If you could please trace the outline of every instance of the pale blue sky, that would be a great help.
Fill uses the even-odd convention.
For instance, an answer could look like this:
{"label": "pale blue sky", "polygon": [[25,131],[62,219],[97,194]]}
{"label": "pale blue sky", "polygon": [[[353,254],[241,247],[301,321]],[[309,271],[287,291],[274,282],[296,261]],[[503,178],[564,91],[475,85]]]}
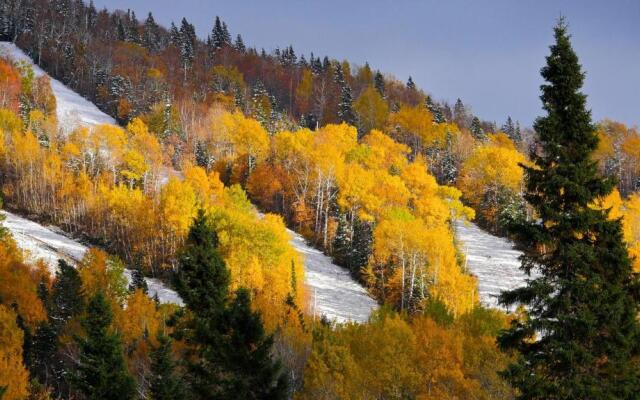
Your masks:
{"label": "pale blue sky", "polygon": [[167,25],[173,20],[178,24],[183,16],[196,26],[199,36],[205,37],[212,27],[215,16],[219,15],[226,21],[233,36],[240,32],[247,45],[268,50],[292,44],[296,52],[345,59],[360,65],[367,61],[373,66],[404,81],[411,75],[416,83],[439,99],[454,102],[458,96],[482,118],[502,123],[508,114],[528,127],[540,112],[539,89],[541,82],[539,71],[552,40],[552,28],[559,14],[567,16],[575,48],[587,73],[585,88],[594,119],[612,118],[634,126],[640,122],[640,1],[634,0],[476,0],[460,1],[377,0],[361,1],[245,0],[223,1],[188,0],[94,0],[98,7],[133,9],[141,21],[150,10],[158,22]]}

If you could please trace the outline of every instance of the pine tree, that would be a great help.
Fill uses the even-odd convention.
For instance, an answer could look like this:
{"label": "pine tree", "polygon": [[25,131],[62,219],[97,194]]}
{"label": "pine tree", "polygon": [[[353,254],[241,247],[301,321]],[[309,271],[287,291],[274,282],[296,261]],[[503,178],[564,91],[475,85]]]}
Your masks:
{"label": "pine tree", "polygon": [[76,341],[79,347],[79,363],[73,379],[74,386],[89,400],[112,400],[133,399],[135,395],[135,383],[133,379],[128,373],[124,359],[121,341],[119,335],[111,330],[111,325],[113,317],[111,308],[103,294],[99,292],[91,298],[87,307],[87,313],[81,322],[86,334],[86,338],[76,337]]}
{"label": "pine tree", "polygon": [[32,342],[24,348],[29,348],[29,354],[24,354],[27,356],[26,363],[32,378],[36,378],[40,382],[46,385],[55,383],[57,361],[55,357],[58,343],[58,333],[54,328],[54,322],[51,317],[51,297],[46,282],[41,281],[38,288],[38,296],[47,311],[49,317],[48,321],[42,323],[37,327],[33,336],[29,338]]}
{"label": "pine tree", "polygon": [[447,121],[446,120],[440,107],[436,104],[435,104],[430,96],[427,96],[425,100],[425,105],[432,115],[433,121],[435,123],[444,123]]}
{"label": "pine tree", "polygon": [[384,99],[385,97],[385,83],[383,75],[378,71],[377,71],[374,77],[374,86],[375,88]]}
{"label": "pine tree", "polygon": [[469,118],[467,110],[460,98],[458,98],[454,106],[453,115],[453,121],[461,128],[467,128],[468,120]]}
{"label": "pine tree", "polygon": [[349,254],[352,247],[352,238],[353,234],[349,223],[348,223],[346,214],[340,212],[338,219],[338,225],[334,237],[332,245],[332,249],[333,261],[338,265],[349,268]]}
{"label": "pine tree", "polygon": [[226,23],[222,22],[218,15],[216,16],[213,29],[211,35],[212,46],[214,51],[221,49],[226,46],[231,46],[231,37],[226,25]]}
{"label": "pine tree", "polygon": [[458,170],[455,156],[453,146],[453,136],[451,132],[447,132],[445,138],[445,143],[444,154],[442,158],[440,169],[441,171],[439,179],[440,183],[446,185],[452,185],[456,181],[458,174]]}
{"label": "pine tree", "polygon": [[190,69],[195,57],[195,52],[196,38],[194,26],[188,22],[184,17],[181,23],[181,27],[179,33],[179,43],[180,53],[184,74],[184,83],[187,79],[187,71]]}
{"label": "pine tree", "polygon": [[231,44],[231,35],[228,29],[226,22],[223,22],[222,25],[222,35],[223,43],[228,46],[232,45]]}
{"label": "pine tree", "polygon": [[637,320],[640,296],[638,275],[634,274],[622,235],[621,221],[608,219],[608,212],[590,207],[593,202],[611,192],[615,182],[598,176],[592,154],[599,143],[586,103],[586,96],[580,92],[584,79],[578,59],[571,45],[565,22],[562,18],[555,28],[555,41],[541,73],[546,82],[542,87],[541,99],[547,115],[537,119],[534,125],[543,151],[532,155],[533,167],[526,167],[526,199],[537,212],[537,221],[516,225],[513,230],[525,250],[522,267],[526,273],[539,268],[540,276],[531,279],[525,287],[502,293],[500,300],[503,305],[522,304],[527,306],[527,316],[513,321],[511,327],[498,338],[501,348],[518,350],[518,358],[503,374],[518,391],[520,399],[637,399],[640,385],[640,370],[637,366],[640,340],[640,328]]}
{"label": "pine tree", "polygon": [[244,53],[246,50],[246,48],[242,38],[240,34],[238,34],[234,45],[235,50],[240,51],[238,52]]}
{"label": "pine tree", "polygon": [[180,33],[175,25],[173,21],[172,21],[170,26],[169,33],[169,40],[172,45],[178,48],[180,48]]}
{"label": "pine tree", "polygon": [[485,141],[487,137],[481,125],[481,123],[478,117],[474,116],[471,122],[470,129],[471,133],[476,140],[481,141]]}
{"label": "pine tree", "polygon": [[340,122],[344,122],[351,125],[355,125],[356,119],[355,112],[353,108],[353,99],[350,85],[346,81],[340,63],[335,63],[334,80],[340,89],[340,100],[338,106],[338,112],[337,112]]}
{"label": "pine tree", "polygon": [[516,121],[514,133],[512,140],[515,142],[513,143],[519,144],[522,142],[522,138],[520,124],[518,121]]}
{"label": "pine tree", "polygon": [[149,12],[144,24],[143,33],[143,38],[142,42],[144,47],[148,49],[151,52],[155,52],[159,50],[160,46],[158,34],[159,30],[159,27],[155,21],[153,16],[151,12]]}
{"label": "pine tree", "polygon": [[56,321],[56,330],[61,329],[64,324],[72,317],[80,314],[83,310],[85,306],[82,295],[82,282],[78,272],[72,265],[61,259],[58,262],[58,268],[52,288],[49,312],[53,321]]}
{"label": "pine tree", "polygon": [[139,268],[135,268],[131,270],[131,280],[129,284],[128,291],[133,292],[139,289],[145,293],[143,294],[148,294],[148,286],[143,274]]}
{"label": "pine tree", "polygon": [[511,117],[509,115],[506,121],[503,125],[502,124],[501,131],[502,131],[509,136],[512,140],[515,134],[515,127]]}
{"label": "pine tree", "polygon": [[406,84],[407,89],[412,90],[416,90],[416,86],[410,75]]}
{"label": "pine tree", "polygon": [[158,335],[158,347],[153,350],[150,356],[151,360],[151,379],[149,391],[153,400],[171,400],[184,398],[185,392],[182,380],[175,374],[175,364],[172,354],[172,343],[170,338],[160,333]]}

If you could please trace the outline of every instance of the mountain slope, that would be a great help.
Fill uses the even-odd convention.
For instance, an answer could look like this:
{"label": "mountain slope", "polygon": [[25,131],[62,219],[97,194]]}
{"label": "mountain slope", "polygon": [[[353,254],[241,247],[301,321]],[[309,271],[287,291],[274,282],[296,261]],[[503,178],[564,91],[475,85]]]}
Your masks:
{"label": "mountain slope", "polygon": [[[51,87],[56,99],[56,112],[59,126],[65,134],[71,132],[77,127],[84,126],[92,127],[101,124],[116,124],[114,119],[101,111],[92,103],[70,89],[56,79],[50,78]],[[33,61],[20,49],[15,44],[8,42],[0,42],[0,57],[8,58],[18,62],[25,62],[32,65],[35,76],[47,75],[41,68],[31,62]]]}
{"label": "mountain slope", "polygon": [[[3,224],[11,233],[19,247],[24,251],[29,261],[43,260],[53,274],[57,266],[57,260],[61,258],[76,264],[82,259],[88,248],[84,245],[49,228],[6,211],[1,211],[6,218]],[[145,278],[148,286],[148,293],[150,297],[158,296],[161,303],[171,303],[182,305],[182,301],[176,292],[168,288],[159,280],[151,278]],[[128,281],[131,281],[131,270],[124,270]]]}
{"label": "mountain slope", "polygon": [[520,265],[519,257],[522,253],[514,249],[513,244],[506,239],[494,236],[484,231],[474,224],[458,221],[455,226],[457,238],[461,244],[462,250],[466,256],[466,266],[470,272],[478,277],[478,288],[481,301],[485,306],[497,307],[497,297],[503,290],[510,290],[525,285],[526,274],[519,269]]}
{"label": "mountain slope", "polygon": [[[377,308],[377,304],[357,282],[353,280],[346,270],[332,263],[330,258],[306,244],[304,238],[293,231],[289,231],[292,237],[291,244],[305,258],[306,282],[315,298],[312,311],[318,315],[325,315],[328,319],[340,322],[350,321],[365,322],[373,310]],[[80,260],[86,250],[85,246],[38,224],[7,212],[6,225],[14,235],[19,245],[23,248],[42,258],[54,269],[60,256],[76,261]],[[115,120],[102,112],[94,105],[55,79],[51,79],[52,90],[56,98],[58,122],[65,134],[80,126],[90,127],[105,123],[116,124]],[[0,55],[14,60],[32,63],[31,59],[12,43],[0,41]],[[151,295],[156,292],[165,293],[166,299],[180,300],[175,293],[156,280],[147,278]],[[32,66],[37,77],[46,73],[37,66]]]}

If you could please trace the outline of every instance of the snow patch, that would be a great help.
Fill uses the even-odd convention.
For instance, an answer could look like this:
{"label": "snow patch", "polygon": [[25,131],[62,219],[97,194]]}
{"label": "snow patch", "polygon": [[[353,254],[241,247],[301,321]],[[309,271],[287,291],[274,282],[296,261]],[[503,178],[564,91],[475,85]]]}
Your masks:
{"label": "snow patch", "polygon": [[456,236],[462,247],[462,251],[466,256],[467,269],[478,278],[478,287],[481,302],[486,306],[493,307],[498,307],[497,298],[502,291],[511,290],[526,285],[527,276],[520,268],[519,258],[522,253],[514,248],[513,244],[508,240],[487,233],[471,222],[457,221],[455,225]]}
{"label": "snow patch", "polygon": [[[103,124],[116,124],[115,120],[100,110],[92,103],[67,87],[59,81],[50,77],[52,90],[57,102],[56,106],[58,123],[60,128],[65,135],[77,128],[83,126],[92,127]],[[36,77],[49,75],[38,66],[34,64],[30,57],[13,43],[9,42],[0,42],[0,57],[4,57],[13,60],[14,62],[25,61],[32,65]]]}
{"label": "snow patch", "polygon": [[[26,260],[33,262],[41,260],[49,267],[49,271],[54,274],[58,267],[58,259],[63,259],[74,264],[80,261],[84,256],[88,247],[68,237],[54,231],[53,228],[47,227],[6,211],[0,211],[5,217],[4,225],[12,235],[18,246],[23,252]],[[175,291],[168,288],[158,279],[150,278],[144,278],[147,283],[149,296],[153,297],[157,294],[161,303],[172,303],[182,306],[183,302]],[[131,282],[131,270],[125,270],[125,275],[128,281]]]}
{"label": "snow patch", "polygon": [[311,293],[312,302],[310,311],[315,315],[323,315],[330,320],[342,323],[350,321],[362,323],[367,321],[370,315],[378,306],[363,287],[353,279],[347,270],[334,264],[331,259],[320,251],[308,245],[303,237],[298,233],[288,230],[292,238],[291,244],[304,258],[306,284]]}

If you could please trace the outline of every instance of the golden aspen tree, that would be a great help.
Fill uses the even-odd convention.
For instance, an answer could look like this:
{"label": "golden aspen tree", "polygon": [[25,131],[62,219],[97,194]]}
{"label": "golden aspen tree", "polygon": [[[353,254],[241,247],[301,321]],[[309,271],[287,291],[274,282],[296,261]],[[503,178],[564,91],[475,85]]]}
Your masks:
{"label": "golden aspen tree", "polygon": [[23,363],[23,332],[18,326],[16,322],[16,314],[3,304],[0,304],[0,388],[4,388],[4,395],[2,398],[8,400],[19,400],[26,399],[28,394],[28,386],[29,374]]}

